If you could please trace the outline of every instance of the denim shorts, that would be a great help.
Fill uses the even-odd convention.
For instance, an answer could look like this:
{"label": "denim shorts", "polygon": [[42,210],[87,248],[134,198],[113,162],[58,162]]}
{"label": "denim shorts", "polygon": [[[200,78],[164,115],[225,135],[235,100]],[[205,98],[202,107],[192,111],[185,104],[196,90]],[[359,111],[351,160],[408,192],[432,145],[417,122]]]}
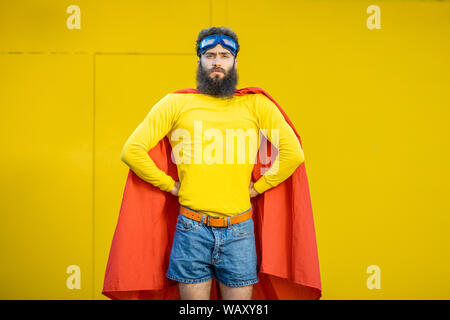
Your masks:
{"label": "denim shorts", "polygon": [[[213,227],[184,216],[179,212],[172,247],[169,259],[169,266],[166,274],[166,278],[185,283],[199,283],[215,278],[226,286],[237,287],[250,285],[259,281],[258,276],[253,217],[242,222],[226,227]],[[201,221],[204,221],[204,214]]]}

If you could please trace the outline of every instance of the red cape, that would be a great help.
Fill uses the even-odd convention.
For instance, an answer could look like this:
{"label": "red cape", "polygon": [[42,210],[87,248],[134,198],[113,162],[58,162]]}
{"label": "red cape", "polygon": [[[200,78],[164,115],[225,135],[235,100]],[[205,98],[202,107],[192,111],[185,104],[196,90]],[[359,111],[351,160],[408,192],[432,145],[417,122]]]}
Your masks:
{"label": "red cape", "polygon": [[[281,300],[302,299],[309,300],[320,299],[322,293],[315,231],[308,183],[304,163],[302,163],[291,176],[280,184],[251,199],[255,229],[255,235],[260,281],[254,285],[253,300]],[[128,174],[116,229],[113,237],[106,269],[102,294],[112,299],[173,299],[180,299],[176,282],[165,277],[172,245],[179,208],[178,198],[142,180],[130,169]],[[154,147],[148,153],[158,167],[177,181],[178,177],[176,164],[171,161],[171,147],[167,135]],[[277,150],[272,148],[271,143],[262,136],[262,144],[267,144],[267,154],[271,161],[257,160],[252,173],[252,182],[257,181],[261,175],[261,168],[269,168],[276,156]],[[301,142],[300,137],[287,115],[269,94],[256,86],[236,90],[235,95],[262,93],[275,103]],[[221,299],[220,291],[215,279],[213,279],[211,299]],[[174,93],[198,93],[198,89],[182,89]]]}

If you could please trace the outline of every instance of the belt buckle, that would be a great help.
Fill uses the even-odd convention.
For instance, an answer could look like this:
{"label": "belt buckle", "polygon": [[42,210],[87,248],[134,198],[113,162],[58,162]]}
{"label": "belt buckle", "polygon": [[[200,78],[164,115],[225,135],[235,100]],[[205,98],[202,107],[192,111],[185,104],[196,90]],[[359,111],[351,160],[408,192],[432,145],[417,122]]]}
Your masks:
{"label": "belt buckle", "polygon": [[[210,219],[219,219],[217,218],[211,218],[210,216],[206,216],[206,223],[204,223],[208,226],[211,226],[210,221]],[[226,219],[222,218],[220,219],[225,220],[225,226],[228,226],[228,221]],[[232,224],[230,219],[230,225]]]}
{"label": "belt buckle", "polygon": [[211,226],[210,221],[212,219],[218,219],[210,216],[207,216],[207,224],[205,225],[210,226]]}

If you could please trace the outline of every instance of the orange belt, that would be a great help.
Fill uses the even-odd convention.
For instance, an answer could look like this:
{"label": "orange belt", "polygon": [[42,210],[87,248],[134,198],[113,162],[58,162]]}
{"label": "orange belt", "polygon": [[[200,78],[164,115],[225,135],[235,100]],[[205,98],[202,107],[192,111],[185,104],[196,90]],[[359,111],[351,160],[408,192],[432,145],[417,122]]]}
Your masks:
{"label": "orange belt", "polygon": [[[213,217],[207,216],[203,219],[207,221],[201,221],[202,217],[202,214],[192,210],[180,205],[180,213],[185,216],[194,220],[199,221],[208,225],[208,226],[219,227],[226,227],[228,226],[226,217]],[[243,213],[230,217],[230,225],[242,222],[252,217],[252,207],[249,210]]]}

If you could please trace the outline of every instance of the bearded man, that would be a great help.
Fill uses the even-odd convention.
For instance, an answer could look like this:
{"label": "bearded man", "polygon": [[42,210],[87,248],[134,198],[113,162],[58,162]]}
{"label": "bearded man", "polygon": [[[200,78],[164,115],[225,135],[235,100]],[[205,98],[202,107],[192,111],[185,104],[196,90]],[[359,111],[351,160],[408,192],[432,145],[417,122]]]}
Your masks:
{"label": "bearded man", "polygon": [[[251,299],[254,284],[259,281],[252,206],[251,199],[282,183],[304,162],[303,150],[295,132],[275,103],[264,94],[238,94],[237,55],[240,49],[237,35],[229,28],[212,27],[200,31],[196,44],[198,67],[196,75],[197,85],[195,92],[169,93],[154,105],[145,118],[126,141],[120,157],[138,177],[163,191],[178,198],[179,208],[166,277],[177,282],[180,299],[201,299],[206,300],[210,298],[212,279],[218,280],[222,299]],[[261,140],[261,134],[277,148],[276,165],[272,165],[256,182],[251,181],[256,156]],[[157,166],[148,152],[166,137],[170,140],[172,162],[176,164],[178,182],[171,174]],[[108,269],[116,263],[113,256],[119,251],[112,249]],[[235,147],[234,140],[236,136],[238,141],[250,141],[243,147]],[[108,286],[113,283],[111,270],[107,275]]]}

